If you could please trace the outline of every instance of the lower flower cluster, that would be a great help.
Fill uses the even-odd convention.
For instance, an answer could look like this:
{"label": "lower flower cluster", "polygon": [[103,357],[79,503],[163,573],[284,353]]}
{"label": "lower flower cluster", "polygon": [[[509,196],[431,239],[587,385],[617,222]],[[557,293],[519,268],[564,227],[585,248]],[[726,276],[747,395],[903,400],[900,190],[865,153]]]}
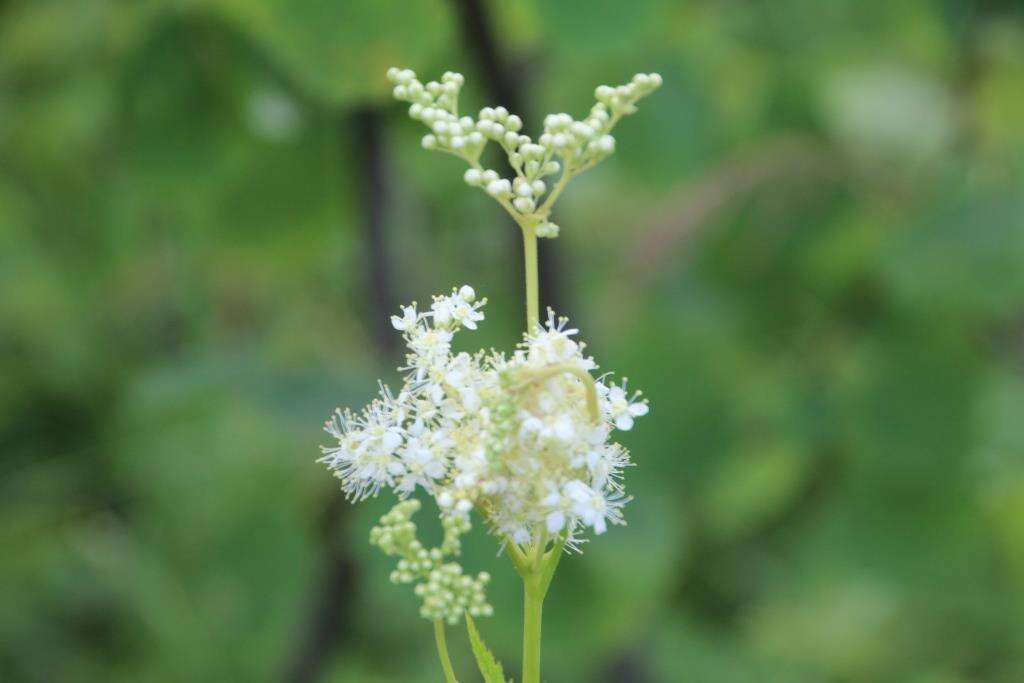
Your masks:
{"label": "lower flower cluster", "polygon": [[380,519],[380,524],[371,529],[370,544],[380,547],[386,555],[400,558],[390,577],[393,584],[417,583],[413,592],[422,599],[421,616],[430,620],[442,620],[455,625],[465,611],[475,617],[492,615],[493,609],[486,601],[485,587],[491,578],[485,571],[474,577],[464,574],[461,565],[456,562],[443,562],[446,556],[458,554],[460,549],[459,537],[471,528],[467,519],[452,517],[444,519],[444,540],[439,548],[426,549],[416,537],[417,528],[410,518],[422,506],[418,500],[410,499],[399,503]]}

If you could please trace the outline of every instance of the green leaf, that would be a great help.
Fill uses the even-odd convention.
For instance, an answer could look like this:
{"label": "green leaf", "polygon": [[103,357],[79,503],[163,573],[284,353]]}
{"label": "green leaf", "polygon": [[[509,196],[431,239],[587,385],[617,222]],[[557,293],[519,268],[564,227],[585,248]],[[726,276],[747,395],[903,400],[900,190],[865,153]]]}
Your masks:
{"label": "green leaf", "polygon": [[494,657],[487,647],[479,633],[471,616],[466,612],[466,622],[473,653],[485,683],[506,683],[502,666]]}
{"label": "green leaf", "polygon": [[265,0],[261,2],[246,0],[217,0],[195,4],[239,29],[263,51],[277,67],[309,97],[333,105],[390,99],[391,86],[384,75],[387,68],[395,65],[424,69],[439,60],[450,63],[455,59],[453,46],[457,45],[449,3],[439,0],[408,0],[404,2],[379,2],[372,0]]}

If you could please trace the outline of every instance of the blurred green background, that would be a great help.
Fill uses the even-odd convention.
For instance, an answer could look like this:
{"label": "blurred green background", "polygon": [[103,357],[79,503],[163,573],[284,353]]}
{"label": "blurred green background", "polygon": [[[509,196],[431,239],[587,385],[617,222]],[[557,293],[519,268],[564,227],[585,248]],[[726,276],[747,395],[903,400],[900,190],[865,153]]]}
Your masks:
{"label": "blurred green background", "polygon": [[[315,460],[330,410],[370,399],[378,376],[394,382],[401,354],[385,320],[395,306],[468,281],[491,299],[488,320],[472,344],[510,348],[522,328],[521,257],[515,229],[489,198],[463,185],[459,161],[419,149],[420,129],[389,96],[384,69],[407,65],[428,79],[450,68],[467,74],[466,106],[513,105],[533,134],[545,112],[586,113],[596,84],[625,82],[635,71],[659,71],[666,85],[617,129],[619,153],[574,183],[556,211],[563,238],[543,244],[545,297],[580,326],[600,364],[624,373],[649,396],[653,410],[625,439],[638,464],[629,474],[629,523],[562,563],[545,614],[545,676],[550,682],[1020,682],[1024,677],[1024,12],[1013,0],[543,1],[417,0],[0,0],[0,681],[218,681],[433,682],[440,679],[431,636],[408,589],[387,583],[388,562],[367,545],[369,527],[390,501],[349,506]],[[520,584],[478,529],[467,543],[466,568],[492,571],[496,616],[480,624],[491,646],[518,678]],[[464,634],[450,634],[462,679],[476,680]]]}

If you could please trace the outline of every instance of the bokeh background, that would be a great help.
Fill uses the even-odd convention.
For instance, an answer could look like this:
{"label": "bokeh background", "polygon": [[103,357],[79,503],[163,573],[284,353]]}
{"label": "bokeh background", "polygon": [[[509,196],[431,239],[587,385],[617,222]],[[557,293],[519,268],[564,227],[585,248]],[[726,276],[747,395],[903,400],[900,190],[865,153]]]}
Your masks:
{"label": "bokeh background", "polygon": [[[467,74],[467,107],[503,104],[523,115],[532,133],[545,112],[586,113],[596,84],[625,82],[635,71],[660,71],[666,85],[618,128],[619,153],[572,185],[555,215],[564,236],[542,244],[545,299],[574,318],[601,364],[623,372],[649,396],[654,410],[625,439],[639,466],[629,472],[629,522],[561,565],[545,614],[545,677],[552,682],[1010,683],[1024,680],[1024,12],[1012,0],[541,1],[439,0],[0,0],[0,681],[244,681],[414,683],[440,680],[431,635],[407,589],[387,583],[388,562],[367,545],[368,530],[389,500],[350,507],[317,464],[322,422],[336,405],[361,405],[374,394],[376,376],[394,382],[401,352],[386,319],[397,305],[468,281],[493,302],[473,345],[510,348],[522,328],[521,258],[516,230],[488,197],[462,184],[460,162],[419,148],[420,129],[389,96],[385,68],[408,65],[427,79],[451,68]],[[480,625],[491,647],[518,677],[520,584],[478,529],[467,545],[466,567],[491,571],[497,615]],[[464,633],[449,634],[462,680],[476,681]]]}

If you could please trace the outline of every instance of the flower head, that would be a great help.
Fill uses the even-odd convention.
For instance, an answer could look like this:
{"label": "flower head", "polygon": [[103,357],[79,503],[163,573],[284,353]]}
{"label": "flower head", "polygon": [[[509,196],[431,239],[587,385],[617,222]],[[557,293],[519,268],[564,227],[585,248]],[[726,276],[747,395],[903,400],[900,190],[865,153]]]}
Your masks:
{"label": "flower head", "polygon": [[464,286],[433,298],[429,311],[418,311],[415,305],[406,306],[391,320],[407,344],[404,385],[396,395],[382,388],[381,395],[358,415],[338,410],[326,427],[337,443],[324,449],[323,461],[342,481],[342,488],[355,500],[377,494],[381,488],[391,488],[402,498],[419,488],[435,498],[443,517],[467,520],[472,509],[480,512],[493,532],[520,545],[535,542],[544,534],[563,534],[577,542],[587,529],[599,535],[611,524],[624,524],[621,509],[628,500],[623,491],[622,470],[631,464],[626,449],[609,439],[614,430],[631,430],[635,419],[647,413],[647,403],[621,385],[598,383],[589,375],[597,366],[567,320],[550,313],[546,323],[527,335],[511,356],[496,352],[456,353],[450,348],[454,335],[463,329],[474,329],[484,318],[485,299],[478,300],[472,287]]}

